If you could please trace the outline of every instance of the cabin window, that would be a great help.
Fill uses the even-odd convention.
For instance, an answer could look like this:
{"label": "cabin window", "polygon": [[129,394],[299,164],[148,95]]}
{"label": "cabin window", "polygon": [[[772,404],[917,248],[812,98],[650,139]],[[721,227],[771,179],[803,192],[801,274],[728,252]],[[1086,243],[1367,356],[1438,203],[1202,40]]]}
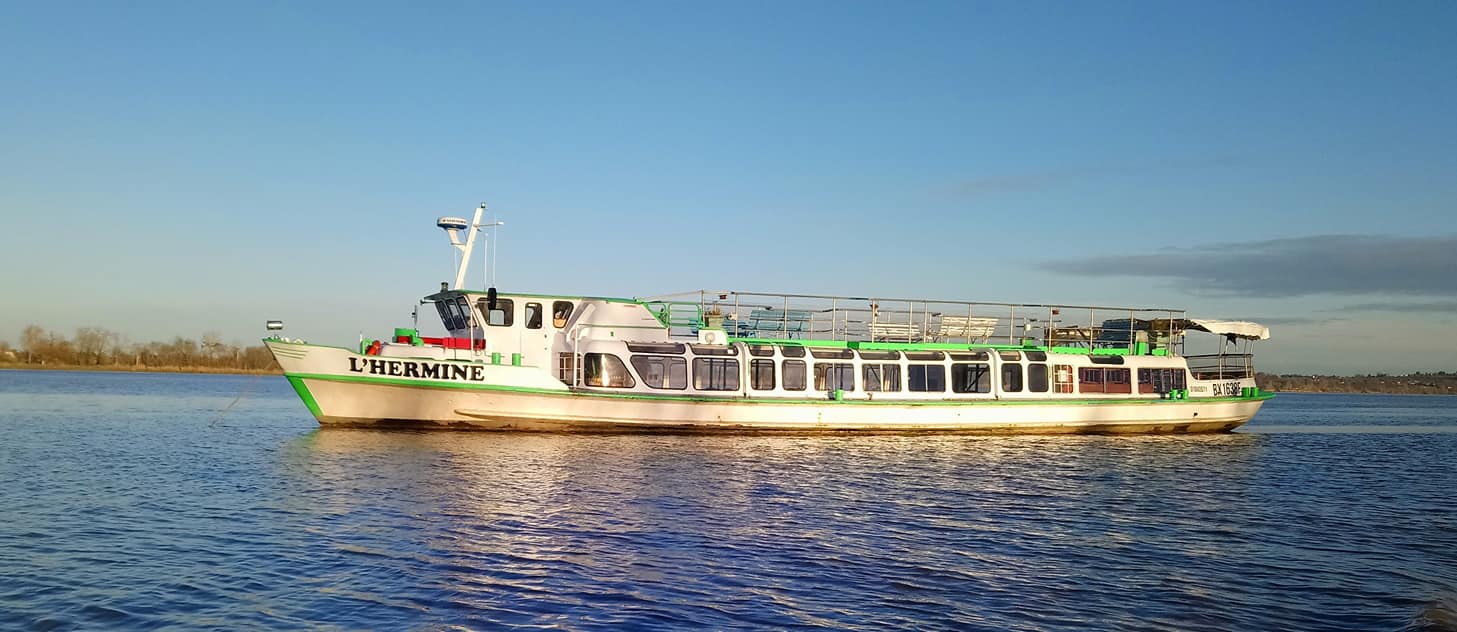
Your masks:
{"label": "cabin window", "polygon": [[739,353],[737,347],[731,346],[716,346],[694,344],[690,346],[695,355],[704,356],[735,356]]}
{"label": "cabin window", "polygon": [[897,351],[863,350],[859,352],[861,359],[872,360],[898,360],[901,354]]}
{"label": "cabin window", "polygon": [[748,348],[750,355],[758,357],[774,357],[774,347],[771,345],[749,345]]}
{"label": "cabin window", "polygon": [[652,343],[628,342],[626,345],[629,351],[637,353],[668,354],[680,355],[684,353],[685,345],[680,343]]}
{"label": "cabin window", "polygon": [[775,364],[774,360],[764,359],[751,359],[750,380],[751,387],[755,390],[773,390],[775,387]]}
{"label": "cabin window", "polygon": [[553,311],[552,322],[554,328],[560,329],[565,327],[573,311],[573,303],[569,301],[554,301],[552,308]]}
{"label": "cabin window", "polygon": [[815,389],[821,391],[831,391],[835,390],[854,391],[854,365],[850,363],[815,363],[814,370]]}
{"label": "cabin window", "polygon": [[978,352],[964,353],[951,353],[950,356],[953,361],[963,361],[984,362],[989,361],[989,354],[983,350]]}
{"label": "cabin window", "polygon": [[527,303],[525,307],[526,329],[541,329],[543,325],[543,313],[542,304],[538,303]]}
{"label": "cabin window", "polygon": [[734,391],[739,390],[739,369],[738,360],[730,358],[699,357],[694,359],[694,386],[696,390],[711,391]]}
{"label": "cabin window", "polygon": [[854,352],[847,348],[840,349],[832,348],[810,348],[809,350],[813,357],[819,359],[854,359]]}
{"label": "cabin window", "polygon": [[1019,363],[1005,363],[1001,365],[1001,372],[1002,388],[1003,392],[1021,392],[1023,389],[1023,366]]}
{"label": "cabin window", "polygon": [[569,352],[558,353],[557,372],[558,370],[558,379],[568,384],[576,385],[581,378],[581,359],[579,354],[575,355]]}
{"label": "cabin window", "polygon": [[1124,364],[1124,360],[1123,356],[1117,355],[1092,355],[1088,357],[1093,364],[1114,365],[1120,365]]}
{"label": "cabin window", "polygon": [[1139,393],[1166,393],[1172,390],[1178,390],[1186,388],[1186,373],[1181,369],[1159,368],[1149,369],[1138,369]]}
{"label": "cabin window", "polygon": [[780,348],[780,352],[783,357],[790,358],[803,358],[806,354],[805,348],[798,346],[784,346]]}
{"label": "cabin window", "polygon": [[945,367],[941,365],[913,364],[908,367],[909,391],[916,392],[945,392]]}
{"label": "cabin window", "polygon": [[[1027,386],[1029,392],[1045,393],[1049,391],[1048,366],[1044,363],[1030,363],[1027,367]],[[1028,352],[1027,356],[1031,357],[1033,352]]]}
{"label": "cabin window", "polygon": [[958,393],[991,393],[991,379],[990,365],[985,363],[952,363],[952,391]]}
{"label": "cabin window", "polygon": [[1104,382],[1104,370],[1100,368],[1091,368],[1085,367],[1079,369],[1078,375],[1079,387],[1079,392],[1088,393],[1101,393],[1106,392]]}
{"label": "cabin window", "polygon": [[583,368],[583,376],[584,384],[590,386],[620,388],[633,388],[636,384],[626,367],[616,355],[608,353],[588,353],[584,355]]}
{"label": "cabin window", "polygon": [[1020,361],[1021,357],[1021,353],[1017,351],[999,351],[999,356],[1002,361],[1015,362]]}
{"label": "cabin window", "polygon": [[1110,393],[1131,393],[1130,376],[1129,369],[1125,368],[1109,368],[1104,370],[1104,384],[1105,392]]}
{"label": "cabin window", "polygon": [[686,361],[683,357],[655,355],[633,355],[630,360],[638,375],[647,386],[657,389],[671,389],[680,390],[688,387]]}
{"label": "cabin window", "polygon": [[1062,364],[1054,365],[1054,393],[1069,394],[1073,393],[1074,383],[1074,373],[1071,365]]}
{"label": "cabin window", "polygon": [[945,359],[945,354],[940,351],[907,351],[904,356],[909,360],[920,360],[941,361]]}
{"label": "cabin window", "polygon": [[1047,360],[1047,353],[1040,351],[1025,351],[1026,358],[1030,361],[1042,362]]}
{"label": "cabin window", "polygon": [[[787,391],[802,391],[806,390],[806,363],[801,360],[784,360],[782,366],[783,371],[782,388]],[[785,347],[785,351],[791,348]],[[798,348],[801,352],[803,348]]]}
{"label": "cabin window", "polygon": [[862,374],[864,385],[864,390],[880,392],[897,392],[901,391],[900,364],[878,364],[868,363],[862,365]]}
{"label": "cabin window", "polygon": [[497,298],[495,307],[491,309],[488,299],[479,299],[478,304],[481,311],[487,315],[486,321],[489,326],[508,327],[512,326],[514,319],[514,305],[512,299]]}

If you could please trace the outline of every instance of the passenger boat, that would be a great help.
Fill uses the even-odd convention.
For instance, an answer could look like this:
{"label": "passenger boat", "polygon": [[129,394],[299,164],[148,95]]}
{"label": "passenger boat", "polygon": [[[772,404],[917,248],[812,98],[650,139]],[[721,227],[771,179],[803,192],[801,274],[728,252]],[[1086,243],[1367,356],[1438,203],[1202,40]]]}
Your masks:
{"label": "passenger boat", "polygon": [[[421,336],[417,323],[382,340],[362,340],[358,348],[314,345],[276,335],[264,339],[291,384],[320,425],[535,431],[1114,433],[1227,432],[1249,421],[1271,396],[1256,386],[1250,344],[1269,337],[1268,329],[1255,323],[1191,318],[1178,309],[1006,303],[707,290],[647,298],[615,298],[463,289],[467,267],[482,226],[483,204],[469,223],[459,218],[439,219],[461,256],[453,287],[444,283],[420,302],[433,305],[444,327],[444,336]],[[1216,353],[1184,355],[1188,335],[1209,336]]]}

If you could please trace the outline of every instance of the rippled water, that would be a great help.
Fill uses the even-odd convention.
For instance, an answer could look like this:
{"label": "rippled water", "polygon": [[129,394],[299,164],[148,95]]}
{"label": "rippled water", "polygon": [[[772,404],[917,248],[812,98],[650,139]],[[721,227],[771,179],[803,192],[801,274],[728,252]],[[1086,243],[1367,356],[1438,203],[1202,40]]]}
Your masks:
{"label": "rippled water", "polygon": [[319,430],[282,378],[0,371],[0,629],[490,629],[509,625],[555,629],[752,628],[1063,630],[1457,630],[1457,401],[1441,397],[1281,395],[1237,435],[1158,437],[872,437],[572,436]]}

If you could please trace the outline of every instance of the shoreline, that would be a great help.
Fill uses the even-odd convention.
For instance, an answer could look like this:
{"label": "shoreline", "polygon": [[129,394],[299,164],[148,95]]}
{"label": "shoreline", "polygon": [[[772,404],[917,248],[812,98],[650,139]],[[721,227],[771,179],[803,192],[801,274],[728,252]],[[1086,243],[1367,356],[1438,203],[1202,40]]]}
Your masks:
{"label": "shoreline", "polygon": [[40,365],[5,363],[0,363],[0,371],[10,370],[57,371],[92,372],[142,373],[177,374],[189,373],[198,374],[253,375],[275,375],[282,376],[282,371],[278,369],[249,369],[194,366],[170,367],[107,365],[109,366],[83,365]]}

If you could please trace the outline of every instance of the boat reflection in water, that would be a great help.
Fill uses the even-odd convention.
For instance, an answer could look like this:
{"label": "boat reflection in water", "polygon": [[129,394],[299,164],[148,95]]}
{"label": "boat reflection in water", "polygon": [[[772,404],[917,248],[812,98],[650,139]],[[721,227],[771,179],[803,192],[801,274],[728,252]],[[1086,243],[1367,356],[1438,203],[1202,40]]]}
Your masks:
{"label": "boat reflection in water", "polygon": [[[1102,437],[988,437],[888,436],[854,437],[563,435],[320,430],[299,438],[281,457],[278,472],[301,491],[293,516],[305,528],[329,538],[344,555],[375,557],[391,568],[402,560],[456,604],[524,618],[524,608],[570,611],[605,599],[621,601],[629,620],[635,609],[680,608],[682,603],[713,603],[729,590],[737,602],[715,606],[747,616],[769,602],[813,620],[816,612],[862,598],[868,567],[904,590],[963,584],[989,598],[1015,595],[1060,574],[1082,583],[1100,567],[1114,568],[1124,556],[1145,554],[1151,537],[1169,559],[1236,563],[1211,519],[1250,512],[1246,496],[1226,492],[1249,485],[1263,438],[1249,435]],[[1047,569],[1039,551],[1088,567]],[[369,581],[346,579],[353,591],[383,597]],[[1197,578],[1188,578],[1179,590],[1215,590]]]}

